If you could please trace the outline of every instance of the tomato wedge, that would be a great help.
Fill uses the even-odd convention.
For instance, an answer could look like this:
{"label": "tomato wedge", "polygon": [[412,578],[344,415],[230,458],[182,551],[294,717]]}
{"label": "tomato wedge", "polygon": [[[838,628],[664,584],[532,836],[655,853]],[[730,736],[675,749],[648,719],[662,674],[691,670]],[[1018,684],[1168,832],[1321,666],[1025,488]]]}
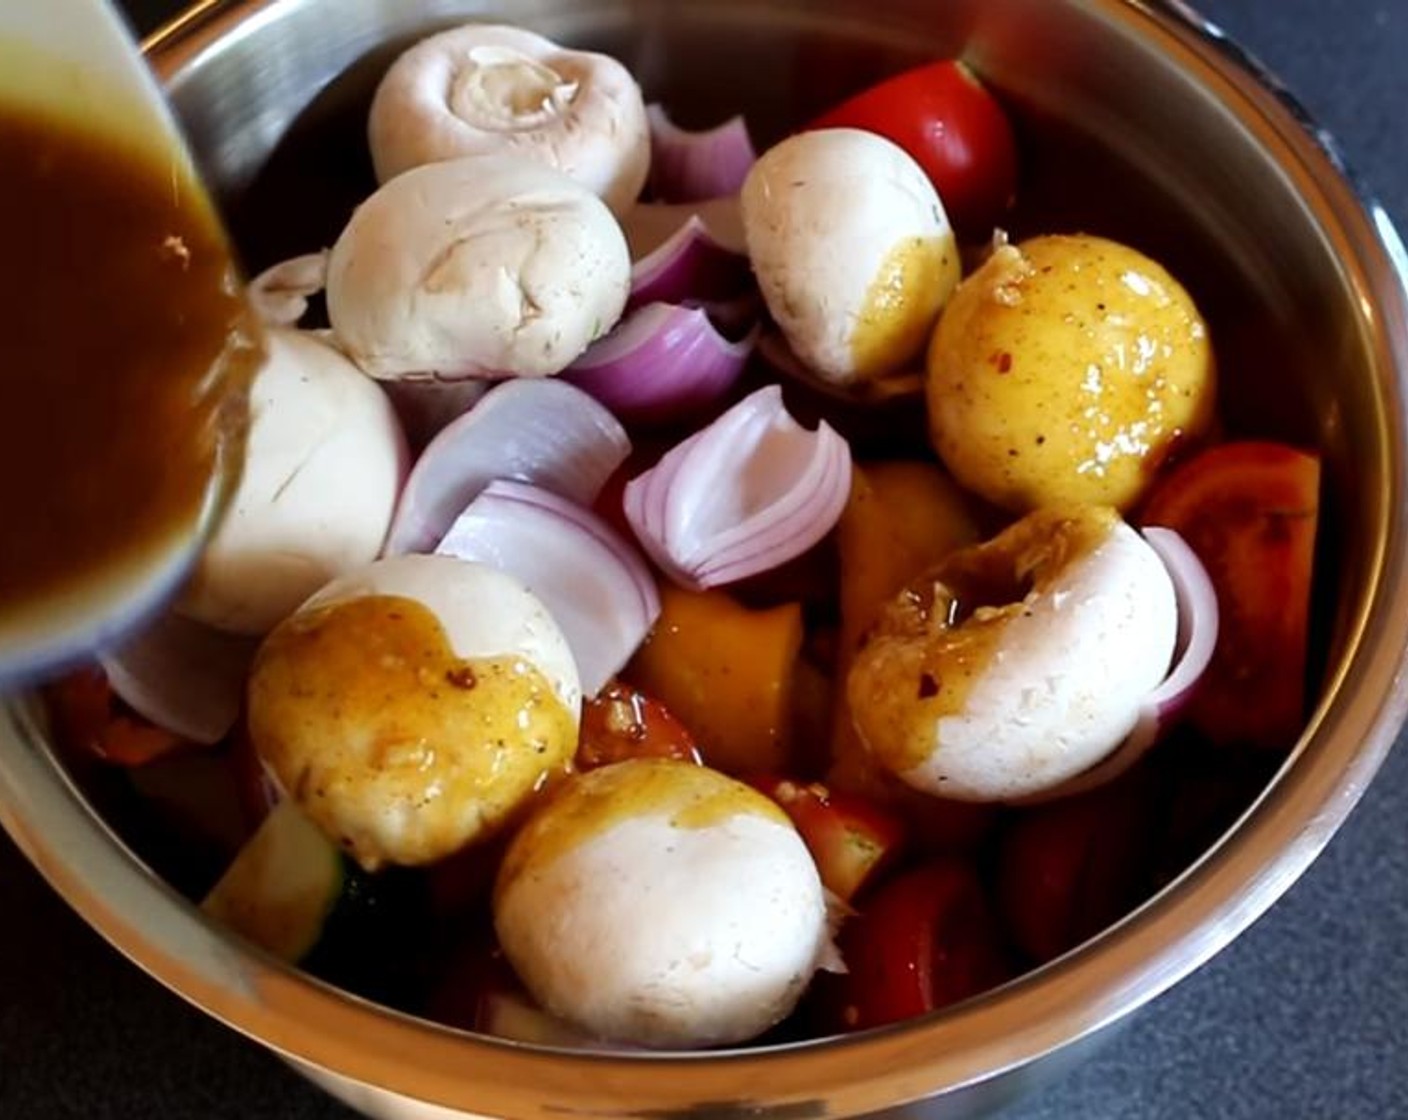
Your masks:
{"label": "tomato wedge", "polygon": [[837,943],[848,971],[840,977],[824,977],[838,987],[829,1000],[836,1030],[859,1030],[896,1022],[941,1008],[980,993],[1011,975],[995,922],[976,874],[965,862],[947,859],[922,865],[882,884],[862,911],[843,926]]}
{"label": "tomato wedge", "polygon": [[1038,964],[1056,958],[1120,918],[1137,902],[1152,837],[1154,815],[1146,782],[1137,778],[1121,779],[1096,791],[1024,810],[1003,839],[998,864],[998,904],[1013,943]]}
{"label": "tomato wedge", "polygon": [[979,241],[990,237],[997,222],[1014,200],[1017,175],[1017,153],[1012,127],[1002,107],[968,67],[958,61],[939,61],[906,70],[857,94],[814,120],[809,128],[858,128],[882,135],[908,152],[930,177],[960,238]]}
{"label": "tomato wedge", "polygon": [[48,685],[45,690],[60,746],[71,753],[80,753],[117,766],[136,767],[145,765],[189,745],[181,736],[155,725],[130,709],[113,692],[101,666],[88,666],[76,670]]}
{"label": "tomato wedge", "polygon": [[584,702],[581,729],[575,763],[578,769],[587,770],[632,758],[670,758],[700,764],[701,757],[687,728],[659,701],[620,681],[611,681],[597,695]]}
{"label": "tomato wedge", "polygon": [[1319,503],[1320,461],[1316,455],[1280,443],[1249,441],[1223,444],[1204,452],[1174,470],[1156,489],[1145,508],[1142,523],[1169,527],[1180,533],[1206,566],[1218,596],[1221,623],[1214,657],[1190,704],[1189,721],[1214,743],[1286,749],[1294,743],[1304,725],[1310,600]]}
{"label": "tomato wedge", "polygon": [[773,775],[752,775],[745,780],[775,801],[789,815],[815,860],[824,886],[843,901],[850,902],[897,860],[905,845],[905,824],[897,815],[859,796],[838,793],[817,782],[804,783]]}

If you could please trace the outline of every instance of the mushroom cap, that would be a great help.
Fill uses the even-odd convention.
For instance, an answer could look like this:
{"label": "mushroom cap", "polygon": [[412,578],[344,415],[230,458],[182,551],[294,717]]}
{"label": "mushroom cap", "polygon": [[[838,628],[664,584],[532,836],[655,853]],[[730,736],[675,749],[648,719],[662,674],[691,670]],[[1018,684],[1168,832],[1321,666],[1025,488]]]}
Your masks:
{"label": "mushroom cap", "polygon": [[566,49],[537,33],[503,25],[470,24],[429,37],[404,53],[390,67],[374,95],[367,129],[375,170],[380,183],[421,164],[472,155],[516,155],[555,168],[588,188],[620,215],[636,201],[648,176],[651,138],[640,88],[624,65],[606,54]]}
{"label": "mushroom cap", "polygon": [[854,129],[825,129],[795,134],[764,153],[749,173],[741,193],[742,217],[748,252],[767,306],[796,354],[817,374],[838,386],[870,380],[901,370],[923,351],[937,316],[960,279],[960,257],[941,199],[922,169],[903,149],[876,134]]}
{"label": "mushroom cap", "polygon": [[785,815],[765,796],[713,770],[680,761],[637,759],[576,775],[532,816],[510,845],[495,889],[494,918],[504,952],[536,1000],[551,1013],[604,1039],[677,1049],[738,1042],[754,1037],[789,1014],[830,945],[824,894],[812,857]]}
{"label": "mushroom cap", "polygon": [[487,566],[435,555],[409,555],[379,560],[330,583],[266,638],[250,675],[248,727],[255,751],[289,797],[364,866],[432,863],[499,830],[554,772],[562,772],[575,751],[581,700],[575,665],[564,636],[542,603],[514,579]]}
{"label": "mushroom cap", "polygon": [[470,157],[421,166],[390,180],[358,207],[330,253],[326,303],[335,340],[364,371],[377,378],[544,376],[560,372],[619,320],[630,290],[630,260],[624,234],[600,199],[578,183],[542,165],[510,157]]}
{"label": "mushroom cap", "polygon": [[373,560],[382,546],[406,470],[406,451],[400,426],[385,393],[341,354],[316,336],[292,329],[267,329],[268,358],[251,385],[249,425],[241,480],[180,604],[181,613],[219,629],[248,634],[264,634],[331,578]]}
{"label": "mushroom cap", "polygon": [[[890,606],[856,660],[846,686],[859,733],[878,761],[915,789],[955,799],[985,801],[1023,797],[1049,789],[1089,768],[1116,748],[1135,726],[1142,702],[1164,678],[1173,655],[1177,631],[1177,603],[1171,579],[1154,549],[1107,507],[1043,507],[982,545],[957,552]],[[946,620],[955,606],[964,617],[952,625]]]}

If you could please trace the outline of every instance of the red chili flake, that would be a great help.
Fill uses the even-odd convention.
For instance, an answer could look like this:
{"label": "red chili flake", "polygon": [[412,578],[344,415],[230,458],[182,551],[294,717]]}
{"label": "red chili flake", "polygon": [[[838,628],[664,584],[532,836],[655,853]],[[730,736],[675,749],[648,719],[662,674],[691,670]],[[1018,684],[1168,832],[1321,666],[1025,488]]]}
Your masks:
{"label": "red chili flake", "polygon": [[468,666],[460,666],[447,670],[445,677],[449,684],[458,689],[469,690],[474,688],[478,681],[472,668]]}

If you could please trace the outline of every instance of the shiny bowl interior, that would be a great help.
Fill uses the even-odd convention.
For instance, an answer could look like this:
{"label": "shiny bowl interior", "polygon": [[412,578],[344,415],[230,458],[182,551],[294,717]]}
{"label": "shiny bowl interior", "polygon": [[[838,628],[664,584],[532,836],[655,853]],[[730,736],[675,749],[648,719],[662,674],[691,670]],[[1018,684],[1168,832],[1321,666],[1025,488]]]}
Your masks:
{"label": "shiny bowl interior", "polygon": [[0,819],[45,875],[94,926],[154,976],[212,1014],[301,1063],[336,1074],[345,1094],[362,1085],[478,1115],[856,1115],[927,1101],[926,1115],[961,1115],[991,1106],[1080,1054],[1080,1042],[1145,1003],[1218,951],[1278,898],[1328,841],[1376,770],[1405,714],[1408,578],[1405,550],[1405,387],[1408,347],[1401,246],[1383,214],[1363,201],[1293,104],[1225,42],[1172,5],[1126,0],[887,0],[882,4],[836,0],[250,0],[201,4],[148,45],[250,268],[329,242],[371,182],[361,115],[382,67],[414,37],[469,18],[500,18],[615,54],[687,124],[743,109],[761,145],[821,105],[907,63],[961,52],[1019,113],[1043,205],[1018,220],[1044,230],[1085,228],[1129,239],[1165,262],[1206,306],[1229,387],[1223,406],[1231,427],[1321,447],[1326,466],[1317,637],[1321,697],[1306,733],[1270,787],[1215,850],[1121,924],[1046,968],[946,1013],[849,1039],[725,1053],[635,1057],[558,1053],[461,1034],[387,1011],[309,980],[205,924],[193,908],[136,862],[55,762],[33,711],[17,703],[0,726]]}

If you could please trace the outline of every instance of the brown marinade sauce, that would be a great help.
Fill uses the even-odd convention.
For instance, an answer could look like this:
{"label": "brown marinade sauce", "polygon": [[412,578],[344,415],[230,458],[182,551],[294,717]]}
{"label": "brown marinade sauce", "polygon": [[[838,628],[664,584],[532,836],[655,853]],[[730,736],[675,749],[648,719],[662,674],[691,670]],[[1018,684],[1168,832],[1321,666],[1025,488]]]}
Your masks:
{"label": "brown marinade sauce", "polygon": [[188,173],[158,155],[159,146],[102,134],[69,117],[0,104],[0,382],[0,612],[65,589],[114,565],[137,559],[195,522],[204,506],[223,428],[238,432],[246,386],[261,355],[224,239],[208,201]]}

